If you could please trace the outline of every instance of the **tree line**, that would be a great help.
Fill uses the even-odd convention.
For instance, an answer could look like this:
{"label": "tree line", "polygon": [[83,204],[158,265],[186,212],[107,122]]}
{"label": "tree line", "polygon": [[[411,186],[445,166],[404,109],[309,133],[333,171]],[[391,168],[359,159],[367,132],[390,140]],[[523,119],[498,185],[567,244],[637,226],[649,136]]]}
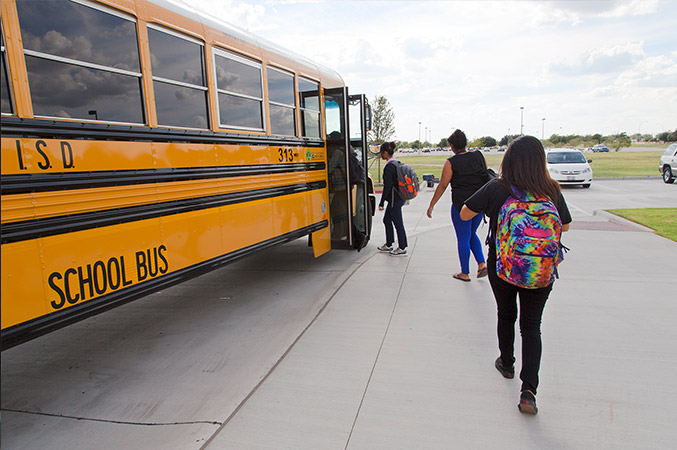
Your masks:
{"label": "tree line", "polygon": [[[542,141],[545,147],[575,147],[579,148],[590,147],[599,144],[606,144],[609,148],[617,150],[631,146],[633,141],[646,142],[677,142],[677,128],[674,132],[666,131],[655,135],[645,134],[636,134],[629,136],[625,132],[609,135],[596,134],[588,135],[579,135],[575,134],[567,135],[562,135],[554,134]],[[468,147],[486,147],[505,146],[520,135],[515,134],[513,135],[505,135],[499,141],[490,136],[483,136],[468,143]],[[401,142],[400,146],[404,148],[413,148],[417,149],[431,147],[439,147],[443,148],[448,147],[447,138],[443,137],[438,143],[425,141],[423,142],[417,140],[409,142],[405,141]]]}
{"label": "tree line", "polygon": [[[617,151],[621,148],[630,147],[633,141],[648,142],[677,142],[677,128],[673,131],[666,131],[655,135],[638,133],[628,136],[625,132],[609,135],[596,134],[582,135],[562,135],[552,134],[549,138],[542,141],[545,147],[591,147],[598,144],[604,144]],[[368,137],[371,143],[379,144],[390,140],[395,134],[394,120],[395,116],[392,107],[385,96],[376,96],[372,104],[372,125]],[[515,134],[511,135],[504,135],[499,141],[490,136],[483,136],[468,143],[468,147],[486,147],[505,146],[520,135]],[[402,141],[398,143],[399,147],[419,149],[434,147],[444,148],[449,146],[445,135],[438,143],[426,141]]]}

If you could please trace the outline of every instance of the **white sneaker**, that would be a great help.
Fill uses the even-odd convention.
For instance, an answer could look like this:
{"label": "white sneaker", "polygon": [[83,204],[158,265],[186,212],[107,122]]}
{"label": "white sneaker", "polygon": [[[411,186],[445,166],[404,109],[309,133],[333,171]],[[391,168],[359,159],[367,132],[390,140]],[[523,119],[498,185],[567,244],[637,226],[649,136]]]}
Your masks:
{"label": "white sneaker", "polygon": [[393,247],[386,244],[384,244],[381,246],[376,248],[381,252],[385,252],[389,253],[393,251]]}
{"label": "white sneaker", "polygon": [[398,248],[391,251],[389,252],[390,256],[407,256],[407,251],[406,249],[402,249],[398,247]]}

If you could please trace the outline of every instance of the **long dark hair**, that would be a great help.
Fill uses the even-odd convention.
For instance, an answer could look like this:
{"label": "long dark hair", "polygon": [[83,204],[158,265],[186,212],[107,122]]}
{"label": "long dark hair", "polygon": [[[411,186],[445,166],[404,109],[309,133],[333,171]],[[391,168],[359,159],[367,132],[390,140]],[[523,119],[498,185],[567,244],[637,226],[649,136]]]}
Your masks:
{"label": "long dark hair", "polygon": [[556,203],[561,191],[559,184],[551,178],[547,170],[545,151],[541,142],[533,136],[521,136],[510,143],[501,164],[500,182],[512,193],[510,186],[529,192],[539,197],[547,197],[554,203]]}
{"label": "long dark hair", "polygon": [[391,141],[389,142],[384,142],[380,147],[380,153],[386,152],[390,157],[394,154],[396,147],[397,143]]}

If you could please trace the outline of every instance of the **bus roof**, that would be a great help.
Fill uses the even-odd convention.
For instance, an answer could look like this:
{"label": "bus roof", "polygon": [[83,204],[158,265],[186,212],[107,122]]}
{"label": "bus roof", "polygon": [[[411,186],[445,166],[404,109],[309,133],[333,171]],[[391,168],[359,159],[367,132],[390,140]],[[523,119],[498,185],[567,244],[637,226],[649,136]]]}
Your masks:
{"label": "bus roof", "polygon": [[[214,31],[222,33],[237,41],[246,43],[259,49],[261,58],[266,59],[271,63],[287,67],[291,65],[301,73],[319,80],[325,88],[343,87],[345,84],[341,76],[334,70],[318,64],[307,58],[294,52],[253,34],[241,28],[192,7],[187,3],[181,0],[149,0],[150,2],[201,24],[205,29],[205,35],[210,31]],[[209,45],[215,43],[208,40]]]}

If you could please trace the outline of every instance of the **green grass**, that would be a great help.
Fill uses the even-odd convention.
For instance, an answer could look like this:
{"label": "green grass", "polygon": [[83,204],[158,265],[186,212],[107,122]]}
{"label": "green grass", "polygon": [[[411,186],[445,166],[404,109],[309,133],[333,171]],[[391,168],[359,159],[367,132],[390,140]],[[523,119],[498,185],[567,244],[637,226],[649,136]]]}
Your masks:
{"label": "green grass", "polygon": [[611,209],[606,211],[622,217],[652,229],[658,234],[662,236],[677,242],[677,208],[648,208],[644,209]]}
{"label": "green grass", "polygon": [[635,177],[656,176],[660,175],[658,168],[660,161],[660,157],[663,152],[659,151],[626,152],[594,153],[585,153],[586,157],[593,160],[591,167],[595,178],[616,177]]}
{"label": "green grass", "polygon": [[[623,177],[637,177],[660,176],[658,169],[660,157],[663,151],[659,150],[652,151],[631,152],[627,151],[604,153],[584,153],[587,159],[592,159],[592,166],[594,178]],[[395,154],[397,158],[415,169],[420,179],[423,174],[432,173],[435,177],[439,178],[444,164],[449,155],[432,154],[420,155]],[[488,166],[498,171],[504,153],[484,153]],[[375,180],[379,179],[377,162],[370,167],[370,172]],[[383,166],[381,161],[381,171]]]}

